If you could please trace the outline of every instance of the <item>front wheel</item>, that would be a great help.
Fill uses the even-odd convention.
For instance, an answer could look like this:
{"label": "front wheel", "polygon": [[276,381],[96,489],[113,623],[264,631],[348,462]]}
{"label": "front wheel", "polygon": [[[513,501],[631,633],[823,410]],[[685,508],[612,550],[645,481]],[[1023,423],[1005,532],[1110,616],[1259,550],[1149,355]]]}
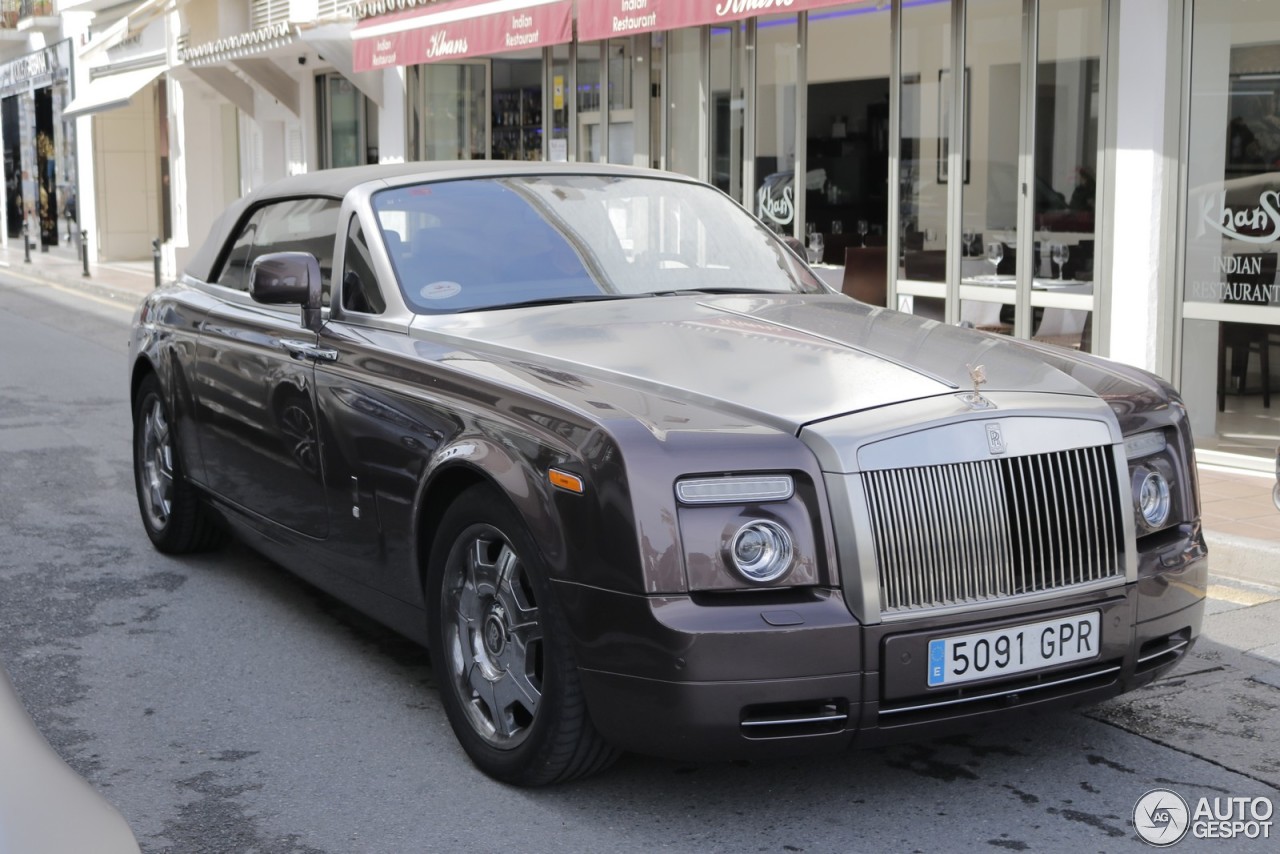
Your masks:
{"label": "front wheel", "polygon": [[205,507],[194,486],[187,481],[182,470],[172,422],[159,379],[152,373],[141,382],[135,401],[133,439],[135,485],[144,528],[156,548],[161,552],[177,554],[199,551],[218,546],[225,536]]}
{"label": "front wheel", "polygon": [[427,579],[432,600],[431,659],[448,717],[458,739],[473,762],[488,775],[505,782],[530,786],[566,781],[602,770],[616,758],[618,752],[599,737],[590,721],[564,623],[531,537],[510,504],[488,487],[472,487],[451,504],[437,532]]}

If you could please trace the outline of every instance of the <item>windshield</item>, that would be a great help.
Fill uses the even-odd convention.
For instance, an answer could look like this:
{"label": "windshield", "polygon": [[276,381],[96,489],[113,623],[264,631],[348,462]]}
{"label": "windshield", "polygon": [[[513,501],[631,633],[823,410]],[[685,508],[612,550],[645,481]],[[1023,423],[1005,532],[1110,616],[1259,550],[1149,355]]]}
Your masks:
{"label": "windshield", "polygon": [[824,289],[804,264],[772,234],[726,196],[707,186],[655,178],[569,175],[460,180],[399,187],[375,193],[373,204],[397,278],[408,305],[419,313],[455,312],[530,303],[622,298],[686,292],[821,293]]}

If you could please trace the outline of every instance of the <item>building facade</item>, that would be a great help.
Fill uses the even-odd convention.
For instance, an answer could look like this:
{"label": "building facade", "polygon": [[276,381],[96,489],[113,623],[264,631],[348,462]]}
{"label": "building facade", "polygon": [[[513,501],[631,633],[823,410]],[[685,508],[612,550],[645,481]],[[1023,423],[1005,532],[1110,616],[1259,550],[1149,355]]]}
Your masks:
{"label": "building facade", "polygon": [[[803,242],[821,273],[837,287],[861,277],[878,301],[931,318],[1109,356],[1156,371],[1182,390],[1206,457],[1253,464],[1280,443],[1280,420],[1270,407],[1271,357],[1280,355],[1280,294],[1276,264],[1280,227],[1280,3],[1251,0],[379,0],[148,0],[127,13],[92,10],[77,55],[75,104],[80,189],[104,256],[139,252],[144,235],[162,241],[167,269],[180,269],[224,204],[255,186],[294,172],[371,162],[449,159],[522,159],[630,163],[692,175],[720,187],[780,233]],[[125,199],[148,215],[136,234],[112,234]]]}

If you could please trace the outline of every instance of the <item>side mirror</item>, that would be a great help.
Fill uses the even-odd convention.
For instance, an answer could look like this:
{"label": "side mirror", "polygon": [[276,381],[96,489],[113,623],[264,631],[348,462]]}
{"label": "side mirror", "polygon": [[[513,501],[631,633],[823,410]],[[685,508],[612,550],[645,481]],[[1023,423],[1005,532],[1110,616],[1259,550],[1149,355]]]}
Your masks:
{"label": "side mirror", "polygon": [[272,305],[301,305],[303,315],[303,327],[318,333],[321,323],[322,286],[320,269],[317,259],[308,252],[279,252],[261,255],[255,259],[250,272],[250,295],[257,302]]}

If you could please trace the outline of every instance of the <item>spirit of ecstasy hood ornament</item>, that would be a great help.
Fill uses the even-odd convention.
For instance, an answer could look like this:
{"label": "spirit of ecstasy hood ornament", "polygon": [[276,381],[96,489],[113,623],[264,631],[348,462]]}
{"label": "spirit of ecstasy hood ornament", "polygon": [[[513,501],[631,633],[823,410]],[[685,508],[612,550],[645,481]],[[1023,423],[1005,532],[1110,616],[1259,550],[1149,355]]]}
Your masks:
{"label": "spirit of ecstasy hood ornament", "polygon": [[960,396],[963,401],[970,407],[974,409],[985,409],[994,408],[995,404],[981,394],[981,386],[988,382],[984,365],[977,365],[965,364],[973,384],[973,391]]}

